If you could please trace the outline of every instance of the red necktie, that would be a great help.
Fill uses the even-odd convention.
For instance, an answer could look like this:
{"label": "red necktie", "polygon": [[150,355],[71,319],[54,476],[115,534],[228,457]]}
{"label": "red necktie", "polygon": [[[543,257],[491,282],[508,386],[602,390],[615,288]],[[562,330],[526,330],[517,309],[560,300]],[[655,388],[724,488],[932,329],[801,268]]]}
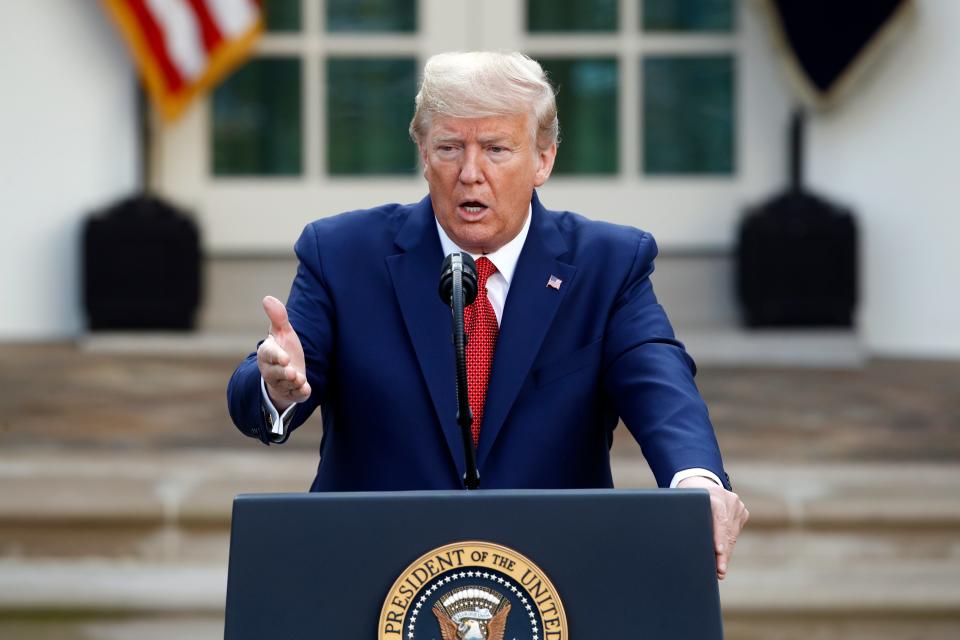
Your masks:
{"label": "red necktie", "polygon": [[466,349],[469,402],[473,416],[472,429],[473,444],[477,446],[483,417],[488,383],[499,329],[497,318],[487,295],[486,285],[489,276],[497,271],[496,267],[487,257],[480,257],[476,262],[478,274],[478,293],[475,302],[465,308],[465,331],[468,337]]}

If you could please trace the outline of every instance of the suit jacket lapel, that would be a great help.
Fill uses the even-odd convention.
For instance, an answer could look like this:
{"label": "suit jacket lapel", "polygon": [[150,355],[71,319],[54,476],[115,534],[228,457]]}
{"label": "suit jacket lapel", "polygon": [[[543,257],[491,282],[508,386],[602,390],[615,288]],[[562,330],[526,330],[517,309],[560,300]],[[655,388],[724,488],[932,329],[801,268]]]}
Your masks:
{"label": "suit jacket lapel", "polygon": [[451,336],[451,313],[436,293],[443,256],[430,199],[427,197],[417,204],[394,241],[405,252],[385,258],[409,335],[459,477],[464,474],[463,445],[459,429],[456,423],[456,388],[454,358]]}
{"label": "suit jacket lapel", "polygon": [[[482,466],[526,378],[548,330],[576,272],[576,267],[558,260],[567,250],[566,243],[534,193],[531,226],[512,279],[503,315],[488,388],[485,410],[477,454],[478,468]],[[560,277],[562,283],[558,289],[547,287],[550,276]]]}

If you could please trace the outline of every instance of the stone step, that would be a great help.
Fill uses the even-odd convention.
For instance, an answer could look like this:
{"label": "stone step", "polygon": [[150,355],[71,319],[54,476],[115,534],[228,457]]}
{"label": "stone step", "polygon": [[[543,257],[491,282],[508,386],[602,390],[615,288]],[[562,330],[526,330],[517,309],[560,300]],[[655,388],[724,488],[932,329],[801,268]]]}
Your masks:
{"label": "stone step", "polygon": [[0,560],[0,612],[36,612],[67,611],[73,613],[174,613],[189,614],[222,612],[225,603],[227,570],[225,563],[213,565],[170,565],[81,559],[77,560],[39,560],[27,562],[16,560]]}
{"label": "stone step", "polygon": [[[700,366],[743,367],[793,367],[823,369],[857,369],[864,366],[868,355],[858,334],[851,330],[802,329],[786,330],[764,329],[755,330],[723,325],[707,327],[678,325],[675,332]],[[237,331],[205,330],[187,332],[163,331],[108,331],[86,333],[77,340],[78,347],[88,353],[145,356],[233,357],[238,361],[252,350],[265,335],[258,322],[256,330]]]}
{"label": "stone step", "polygon": [[259,328],[255,331],[117,331],[88,332],[77,339],[77,346],[85,352],[101,354],[146,356],[215,357],[232,357],[239,361],[255,349],[258,341],[264,339],[265,331]]}
{"label": "stone step", "polygon": [[[736,566],[719,586],[724,613],[734,617],[771,614],[828,616],[844,614],[955,617],[960,621],[960,563],[904,560],[865,565],[855,569],[835,566],[753,567]],[[181,565],[110,562],[97,560],[36,561],[2,560],[0,564],[0,614],[64,611],[74,614],[217,614],[223,611],[226,593],[227,569],[225,564]]]}
{"label": "stone step", "polygon": [[[312,479],[317,459],[315,453],[277,447],[268,449],[253,445],[248,449],[230,451],[189,449],[152,452],[120,451],[20,451],[0,453],[0,524],[103,523],[137,525],[228,526],[234,496],[240,493],[305,491]],[[774,464],[728,461],[728,470],[751,512],[751,528],[863,528],[960,528],[960,464],[902,463]],[[622,457],[613,462],[615,484],[621,488],[649,488],[655,485],[643,459]]]}
{"label": "stone step", "polygon": [[[162,628],[183,639],[214,637],[222,633],[231,502],[236,493],[302,491],[312,476],[316,455],[295,450],[252,448],[240,451],[198,450],[151,452],[121,451],[22,451],[0,453],[0,638],[41,637],[47,638],[124,637],[158,637]],[[960,635],[960,464],[761,464],[733,461],[727,466],[752,514],[751,523],[738,543],[729,578],[720,585],[729,638],[911,638],[936,640]],[[642,460],[623,457],[614,460],[615,479],[619,487],[651,487],[651,476]]]}
{"label": "stone step", "polygon": [[[847,616],[815,616],[807,614],[792,616],[778,613],[767,617],[724,615],[724,637],[728,640],[956,640],[960,635],[960,624],[955,617],[939,618],[932,617],[918,618],[889,616],[871,613],[869,617],[852,618]],[[223,615],[189,615],[138,615],[118,617],[60,615],[56,617],[34,617],[0,618],[0,638],[7,640],[168,640],[217,640],[223,638]]]}

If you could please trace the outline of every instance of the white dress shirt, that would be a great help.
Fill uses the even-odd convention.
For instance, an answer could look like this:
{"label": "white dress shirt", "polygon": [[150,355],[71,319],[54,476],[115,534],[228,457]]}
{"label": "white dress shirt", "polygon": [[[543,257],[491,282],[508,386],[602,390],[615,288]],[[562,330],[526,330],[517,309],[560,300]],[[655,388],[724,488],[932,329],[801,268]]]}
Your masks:
{"label": "white dress shirt", "polygon": [[502,315],[510,285],[524,244],[528,233],[531,219],[531,209],[528,207],[528,213],[522,228],[516,237],[494,252],[485,254],[476,254],[464,251],[451,240],[437,221],[436,225],[444,255],[447,256],[454,252],[463,252],[468,253],[475,260],[482,256],[490,260],[498,270],[487,279],[487,296],[495,313],[499,325],[502,321]]}
{"label": "white dress shirt", "polygon": [[[521,252],[529,231],[532,214],[532,205],[528,210],[523,226],[517,236],[496,251],[486,254],[474,254],[463,250],[451,239],[436,220],[436,225],[444,257],[455,252],[468,252],[475,261],[482,255],[490,260],[498,270],[487,279],[487,295],[496,316],[499,325],[502,320],[502,316],[510,286]],[[266,390],[264,381],[261,377],[261,388],[264,405],[271,417],[271,432],[278,440],[283,438],[286,425],[296,404],[292,405],[281,414],[274,407]],[[679,482],[686,478],[696,476],[705,477],[723,486],[718,477],[711,471],[699,468],[692,468],[679,471],[672,478],[670,487],[675,488]]]}

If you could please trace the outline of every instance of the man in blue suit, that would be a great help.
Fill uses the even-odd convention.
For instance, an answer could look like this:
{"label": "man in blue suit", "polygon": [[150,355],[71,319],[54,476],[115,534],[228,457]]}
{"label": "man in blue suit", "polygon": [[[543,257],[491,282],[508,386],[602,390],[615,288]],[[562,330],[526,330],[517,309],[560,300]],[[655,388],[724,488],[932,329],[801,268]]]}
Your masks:
{"label": "man in blue suit", "polygon": [[263,304],[271,323],[270,334],[236,370],[227,389],[231,416],[241,431],[268,444],[282,442],[320,406],[324,425],[320,463],[311,491],[462,488],[465,458],[458,424],[450,310],[436,294],[442,257],[461,249],[475,256],[480,274],[479,296],[468,315],[471,402],[475,419],[475,447],[482,488],[612,487],[609,454],[613,431],[621,418],[639,442],[660,487],[705,487],[711,494],[720,578],[748,512],[729,485],[706,408],[693,381],[694,368],[655,297],[649,278],[657,251],[653,238],[641,230],[592,221],[573,213],[546,210],[534,190],[549,178],[557,150],[558,124],[554,94],[538,63],[520,54],[442,54],[427,61],[410,131],[421,156],[430,195],[414,205],[393,204],[321,219],[307,226],[295,247],[300,263],[286,306],[268,295]]}

